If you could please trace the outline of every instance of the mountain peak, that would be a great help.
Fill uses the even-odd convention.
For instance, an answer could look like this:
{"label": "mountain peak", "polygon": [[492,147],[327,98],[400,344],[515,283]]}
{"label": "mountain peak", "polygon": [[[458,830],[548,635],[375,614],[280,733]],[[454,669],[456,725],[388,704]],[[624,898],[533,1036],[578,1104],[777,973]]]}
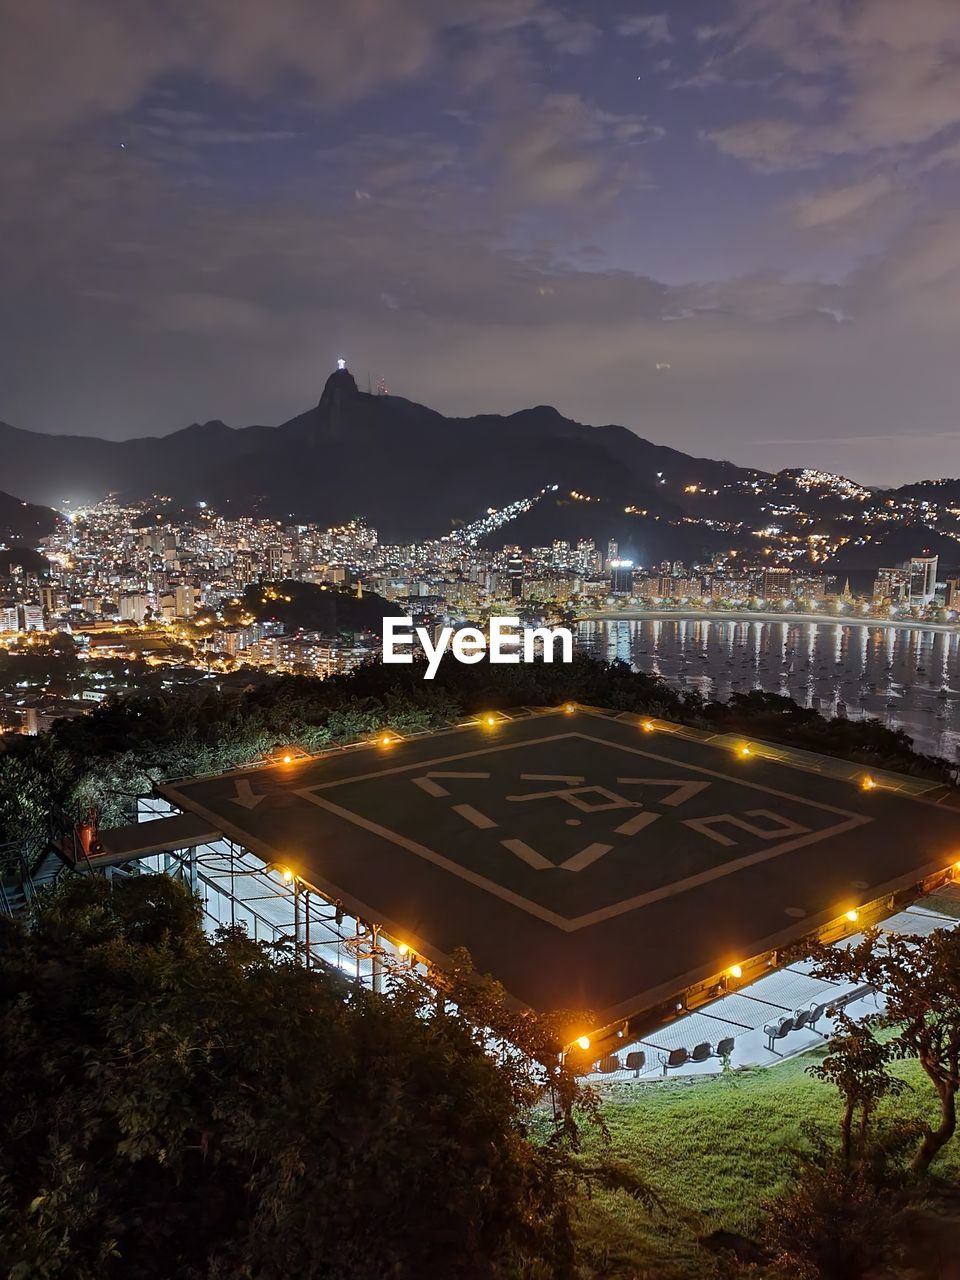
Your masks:
{"label": "mountain peak", "polygon": [[341,403],[345,400],[359,394],[356,382],[344,363],[338,362],[338,368],[328,376],[320,400],[320,405]]}
{"label": "mountain peak", "polygon": [[351,421],[355,419],[354,406],[360,395],[355,380],[347,368],[344,360],[338,360],[338,367],[327,379],[318,406],[318,413],[330,436],[334,438],[349,433]]}

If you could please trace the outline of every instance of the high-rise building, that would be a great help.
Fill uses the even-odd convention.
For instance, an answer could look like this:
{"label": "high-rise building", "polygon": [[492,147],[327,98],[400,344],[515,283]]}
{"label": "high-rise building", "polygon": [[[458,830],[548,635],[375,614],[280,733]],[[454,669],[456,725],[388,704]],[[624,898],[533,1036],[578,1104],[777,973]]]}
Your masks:
{"label": "high-rise building", "polygon": [[763,571],[761,590],[763,598],[769,600],[779,600],[791,597],[793,580],[791,569],[783,567],[770,567]]}
{"label": "high-rise building", "polygon": [[521,556],[517,555],[510,557],[507,563],[507,572],[510,589],[510,596],[513,600],[522,598],[523,594],[524,563]]}
{"label": "high-rise building", "polygon": [[196,605],[196,589],[193,585],[177,585],[174,594],[175,598],[174,605],[176,618],[188,618],[194,616]]}
{"label": "high-rise building", "polygon": [[947,578],[946,582],[945,599],[945,607],[949,609],[955,609],[960,607],[960,578],[953,576]]}
{"label": "high-rise building", "polygon": [[938,561],[938,555],[931,556],[913,556],[909,562],[910,580],[910,598],[911,604],[926,605],[932,602],[935,597]]}
{"label": "high-rise building", "polygon": [[133,593],[121,596],[119,603],[120,620],[133,622],[139,625],[144,622],[147,608],[147,601],[146,596],[140,593]]}
{"label": "high-rise building", "polygon": [[633,560],[611,559],[610,564],[610,589],[612,594],[616,596],[630,596],[633,592]]}
{"label": "high-rise building", "polygon": [[283,561],[282,545],[273,543],[266,546],[266,561],[267,575],[272,579],[279,579],[282,573]]}

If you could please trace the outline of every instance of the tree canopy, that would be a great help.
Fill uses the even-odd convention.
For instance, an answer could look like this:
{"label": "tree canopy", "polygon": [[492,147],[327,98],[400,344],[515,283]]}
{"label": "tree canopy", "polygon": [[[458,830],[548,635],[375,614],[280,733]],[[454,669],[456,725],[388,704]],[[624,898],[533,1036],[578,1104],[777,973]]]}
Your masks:
{"label": "tree canopy", "polygon": [[[0,1110],[7,1123],[0,1155],[0,1270],[18,1280],[141,1278],[361,1280],[527,1276],[563,1277],[571,1266],[570,1171],[560,1129],[539,1146],[526,1137],[527,1074],[484,1050],[476,1026],[452,1003],[406,982],[379,996],[349,986],[334,972],[306,969],[270,954],[237,930],[206,938],[195,899],[167,877],[140,877],[111,886],[99,879],[68,880],[41,907],[32,930],[0,920],[0,998],[4,1052],[0,1073]],[[498,997],[488,989],[474,1007],[497,1017]],[[528,1028],[520,1035],[548,1043],[543,1028]]]}
{"label": "tree canopy", "polygon": [[[845,947],[817,945],[813,952],[819,977],[869,985],[884,995],[883,1009],[861,1020],[865,1025],[856,1038],[844,1037],[833,1045],[833,1070],[823,1075],[836,1081],[848,1103],[869,1108],[890,1086],[884,1078],[886,1062],[896,1058],[915,1058],[931,1081],[940,1105],[940,1123],[934,1128],[924,1124],[921,1140],[913,1161],[913,1170],[924,1174],[938,1153],[955,1135],[957,1123],[957,1095],[960,1090],[960,930],[937,929],[927,936],[886,934],[881,938],[876,929],[869,929],[857,944]],[[874,1026],[893,1032],[882,1047],[875,1042],[869,1030]]]}

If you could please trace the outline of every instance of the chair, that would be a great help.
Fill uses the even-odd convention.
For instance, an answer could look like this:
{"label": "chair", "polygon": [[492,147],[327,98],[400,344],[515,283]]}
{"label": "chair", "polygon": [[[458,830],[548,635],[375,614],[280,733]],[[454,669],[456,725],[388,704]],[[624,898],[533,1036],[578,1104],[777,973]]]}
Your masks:
{"label": "chair", "polygon": [[713,1050],[710,1042],[702,1042],[694,1047],[690,1055],[690,1060],[695,1063],[701,1063],[707,1060],[713,1056]]}
{"label": "chair", "polygon": [[716,1047],[715,1056],[723,1059],[727,1059],[732,1055],[734,1048],[734,1037],[723,1037],[718,1043]]}
{"label": "chair", "polygon": [[773,1024],[764,1025],[764,1032],[768,1039],[768,1052],[777,1053],[773,1046],[775,1041],[785,1038],[795,1027],[795,1019],[791,1017],[786,1017]]}
{"label": "chair", "polygon": [[660,1054],[659,1057],[663,1070],[663,1075],[666,1076],[668,1070],[680,1067],[684,1065],[689,1061],[690,1055],[689,1051],[684,1047],[672,1049],[667,1055]]}
{"label": "chair", "polygon": [[794,1016],[794,1030],[800,1030],[809,1025],[810,1019],[810,1009],[804,1009],[802,1010],[797,1010]]}
{"label": "chair", "polygon": [[[809,1019],[807,1024],[811,1030],[817,1031],[817,1024],[825,1015],[827,1008],[826,1003],[816,1003],[811,1006]],[[821,1031],[817,1033],[823,1035]]]}
{"label": "chair", "polygon": [[621,1063],[619,1057],[615,1054],[607,1054],[599,1061],[599,1071],[604,1074],[611,1074],[621,1070]]}
{"label": "chair", "polygon": [[635,1050],[627,1053],[625,1061],[626,1068],[633,1071],[635,1078],[639,1076],[646,1066],[646,1055],[644,1050]]}

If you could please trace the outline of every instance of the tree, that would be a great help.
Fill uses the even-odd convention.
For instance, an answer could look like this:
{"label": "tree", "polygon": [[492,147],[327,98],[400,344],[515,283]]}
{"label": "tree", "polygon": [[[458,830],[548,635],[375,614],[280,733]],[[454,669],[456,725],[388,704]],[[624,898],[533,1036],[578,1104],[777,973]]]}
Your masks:
{"label": "tree", "polygon": [[960,1082],[960,931],[936,930],[926,937],[886,934],[882,938],[874,928],[855,947],[816,947],[816,973],[828,979],[870,984],[885,995],[885,1009],[864,1019],[869,1025],[892,1029],[894,1033],[886,1048],[891,1058],[916,1057],[935,1089],[940,1109],[940,1121],[936,1129],[924,1124],[923,1136],[911,1167],[923,1174],[956,1131],[956,1098]]}
{"label": "tree", "polygon": [[849,1169],[852,1162],[853,1150],[852,1126],[858,1107],[860,1111],[859,1142],[862,1151],[871,1117],[882,1097],[900,1094],[906,1087],[905,1082],[889,1073],[887,1068],[891,1057],[891,1044],[878,1041],[870,1027],[862,1023],[856,1023],[844,1015],[840,1021],[840,1029],[830,1040],[827,1054],[823,1061],[807,1069],[810,1075],[835,1085],[841,1094],[844,1103],[841,1119],[841,1157],[844,1168]]}
{"label": "tree", "polygon": [[31,931],[0,921],[0,1109],[7,1125],[0,1155],[0,1271],[19,1280],[167,1279],[272,1280],[297,1275],[316,1280],[416,1280],[429,1275],[475,1280],[535,1273],[559,1277],[570,1274],[572,1165],[558,1139],[538,1146],[527,1138],[515,1067],[506,1069],[477,1043],[477,1032],[455,1005],[402,980],[386,996],[358,990],[334,973],[278,960],[238,931],[224,931],[211,943],[201,929],[199,904],[171,879],[145,876],[111,886],[94,879],[69,880],[43,905]]}

